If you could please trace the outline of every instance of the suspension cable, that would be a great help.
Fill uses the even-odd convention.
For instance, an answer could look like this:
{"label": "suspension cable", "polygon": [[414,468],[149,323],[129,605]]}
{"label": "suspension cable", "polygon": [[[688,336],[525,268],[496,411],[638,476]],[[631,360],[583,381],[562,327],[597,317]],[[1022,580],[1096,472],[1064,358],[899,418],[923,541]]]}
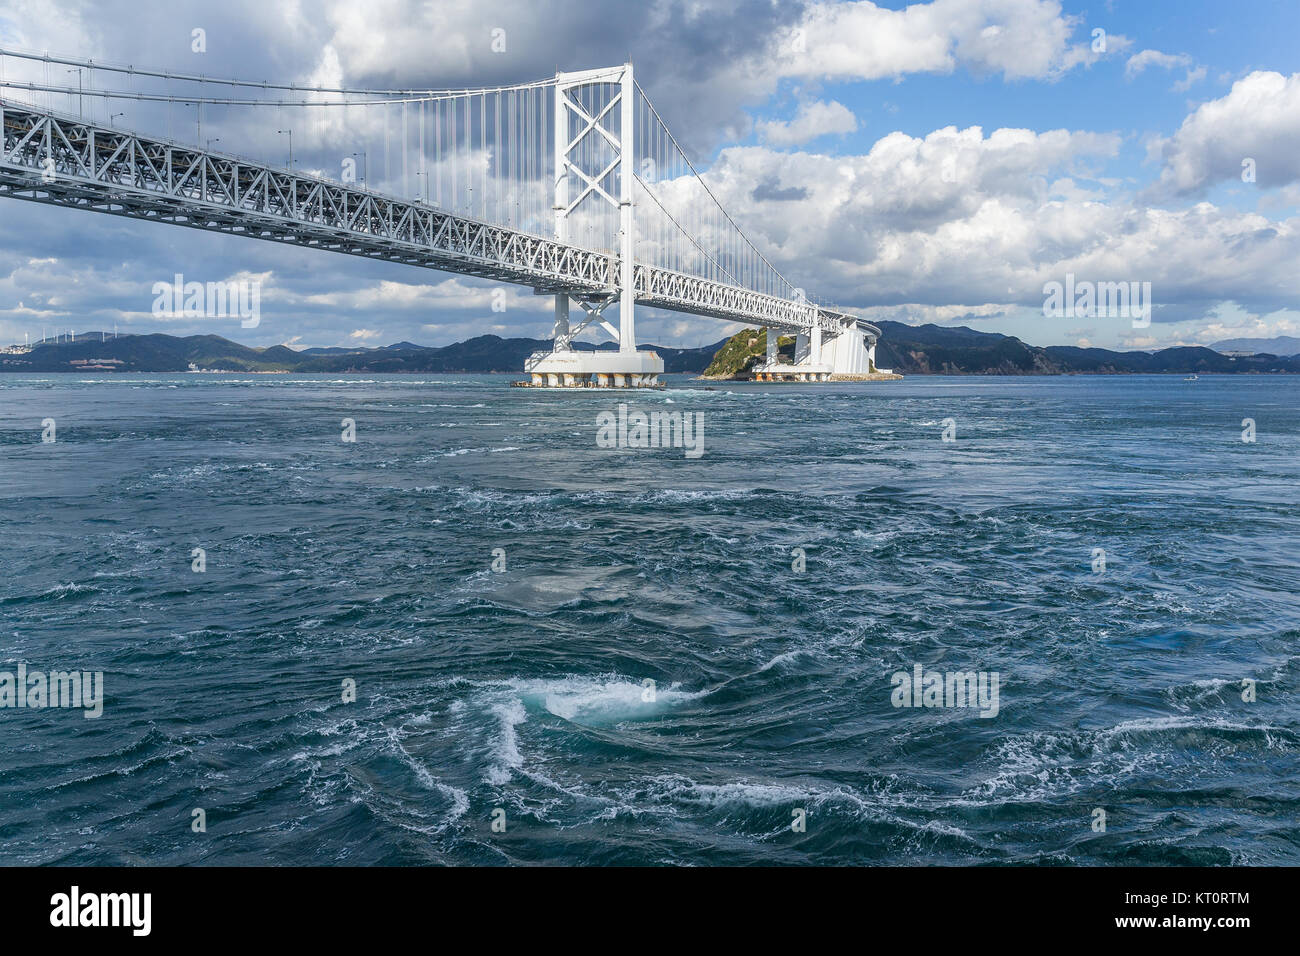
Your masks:
{"label": "suspension cable", "polygon": [[681,155],[687,166],[700,182],[706,192],[723,215],[754,253],[784,282],[792,288],[795,287],[749,239],[728,213],[709,188],[703,178],[691,162],[685,151],[676,140],[667,125],[663,120],[638,82],[634,82],[646,105],[658,121],[672,143]]}
{"label": "suspension cable", "polygon": [[84,68],[90,70],[99,70],[180,81],[309,93],[332,93],[358,95],[462,95],[481,92],[501,92],[506,90],[551,85],[556,82],[551,78],[521,84],[482,88],[442,89],[382,89],[308,86],[296,84],[278,84],[262,81],[254,81],[138,68],[130,65],[120,65],[0,47],[0,57],[9,56],[17,58]]}
{"label": "suspension cable", "polygon": [[[402,95],[392,99],[348,100],[334,101],[246,99],[151,93],[131,91],[99,89],[79,89],[74,87],[0,79],[0,87],[39,92],[61,93],[66,95],[191,104],[206,104],[240,106],[321,107],[375,106],[397,103],[420,103],[444,101],[478,95],[478,91],[431,91],[414,95]],[[523,90],[555,84],[553,80],[517,87]],[[484,91],[492,93],[506,92],[515,86]]]}
{"label": "suspension cable", "polygon": [[664,206],[649,188],[639,174],[634,174],[636,179],[642,186],[650,197],[663,212],[705,257],[710,262],[718,268],[719,272],[731,279],[737,287],[742,287],[740,283],[732,274],[722,267],[678,221]]}

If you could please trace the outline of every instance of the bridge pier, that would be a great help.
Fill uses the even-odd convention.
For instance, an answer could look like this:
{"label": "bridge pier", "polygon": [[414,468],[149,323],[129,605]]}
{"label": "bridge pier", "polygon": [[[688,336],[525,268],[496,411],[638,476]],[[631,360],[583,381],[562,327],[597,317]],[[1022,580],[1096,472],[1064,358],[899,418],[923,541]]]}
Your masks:
{"label": "bridge pier", "polygon": [[823,382],[899,378],[887,369],[878,369],[875,364],[875,348],[878,334],[872,326],[861,328],[856,321],[848,321],[835,332],[824,332],[820,326],[814,325],[796,334],[795,359],[793,363],[781,363],[774,348],[776,339],[775,330],[769,328],[766,360],[754,368],[753,379],[762,382]]}
{"label": "bridge pier", "polygon": [[[585,318],[574,326],[569,320],[570,296],[558,293],[555,297],[555,320],[552,351],[534,353],[524,362],[531,381],[514,383],[521,386],[555,388],[659,388],[658,376],[664,372],[663,360],[654,351],[636,351],[634,341],[626,336],[626,327],[616,329],[601,317],[605,308],[615,302],[620,303],[620,326],[625,317],[624,296],[609,296],[592,302],[576,299],[586,313]],[[572,339],[594,322],[619,341],[618,350],[578,351],[572,347]]]}
{"label": "bridge pier", "polygon": [[661,388],[658,377],[664,370],[663,360],[656,353],[649,351],[624,352],[620,351],[581,351],[570,349],[557,349],[550,352],[536,352],[524,364],[531,381],[515,383],[531,387],[554,388]]}

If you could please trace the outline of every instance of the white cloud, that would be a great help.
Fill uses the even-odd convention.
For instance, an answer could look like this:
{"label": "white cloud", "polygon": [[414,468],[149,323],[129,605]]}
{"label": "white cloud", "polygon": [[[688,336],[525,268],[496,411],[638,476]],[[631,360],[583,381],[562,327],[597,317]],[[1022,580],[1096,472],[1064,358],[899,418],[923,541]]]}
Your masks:
{"label": "white cloud", "polygon": [[1192,62],[1191,57],[1185,54],[1169,54],[1153,49],[1145,49],[1130,57],[1126,62],[1125,71],[1126,77],[1133,78],[1150,66],[1154,66],[1164,69],[1172,69],[1182,66],[1189,66]]}
{"label": "white cloud", "polygon": [[1254,72],[1236,82],[1226,96],[1203,104],[1186,118],[1174,136],[1154,142],[1164,164],[1159,180],[1160,192],[1186,195],[1199,193],[1212,184],[1228,180],[1241,181],[1244,161],[1251,161],[1258,186],[1282,186],[1300,180],[1300,73],[1287,77],[1275,72]]}
{"label": "white cloud", "polygon": [[[1175,210],[1152,207],[1102,186],[1095,190],[1063,189],[1062,171],[1073,181],[1088,179],[1087,166],[1117,155],[1119,136],[1074,131],[939,129],[922,138],[895,132],[878,140],[866,155],[830,157],[756,147],[726,149],[709,174],[710,184],[729,208],[746,209],[744,228],[794,283],[849,307],[899,311],[876,316],[940,321],[957,315],[993,318],[1016,308],[1042,307],[1042,285],[1072,272],[1082,280],[1152,282],[1157,326],[1229,299],[1272,308],[1300,297],[1300,219],[1273,220],[1261,214],[1224,209],[1206,202]],[[798,183],[805,191],[799,202],[747,202],[761,183],[773,194]],[[1092,338],[1111,339],[1118,330],[1104,327]]]}
{"label": "white cloud", "polygon": [[1006,304],[989,303],[978,305],[937,305],[914,303],[906,303],[901,305],[881,306],[865,306],[857,312],[869,321],[895,321],[913,325],[924,324],[966,324],[1001,317],[1007,314],[1009,308]]}
{"label": "white cloud", "polygon": [[1204,323],[1193,333],[1199,342],[1206,344],[1233,338],[1270,338],[1283,335],[1295,335],[1300,332],[1300,312],[1293,310],[1279,310],[1264,314],[1252,313],[1233,303],[1224,303],[1208,311]]}
{"label": "white cloud", "polygon": [[1185,92],[1197,83],[1202,81],[1207,74],[1207,68],[1203,66],[1195,66],[1192,57],[1186,54],[1169,54],[1153,49],[1145,49],[1129,58],[1126,63],[1125,72],[1126,78],[1132,79],[1151,66],[1171,70],[1181,67],[1185,68],[1184,78],[1174,83],[1172,89],[1177,92]]}
{"label": "white cloud", "polygon": [[1158,339],[1150,335],[1139,335],[1128,334],[1121,336],[1121,341],[1125,349],[1136,350],[1152,350],[1160,347],[1160,343]]}
{"label": "white cloud", "polygon": [[[1090,65],[1105,54],[1094,52],[1090,43],[1071,41],[1080,19],[1063,14],[1056,0],[934,0],[893,11],[862,0],[848,3],[817,3],[809,8],[796,36],[776,44],[776,64],[782,76],[869,80],[900,77],[912,73],[947,73],[961,67],[980,74],[1000,74],[1006,79],[1053,78],[1077,66]],[[1118,52],[1131,44],[1122,34],[1106,37],[1106,52]]]}
{"label": "white cloud", "polygon": [[351,289],[297,294],[286,291],[276,298],[287,306],[310,306],[376,312],[426,312],[430,310],[453,311],[469,310],[492,312],[494,305],[503,304],[507,311],[514,310],[537,312],[548,308],[549,299],[533,295],[529,289],[513,285],[474,284],[462,278],[454,277],[431,282],[383,280]]}
{"label": "white cloud", "polygon": [[1188,69],[1183,80],[1178,81],[1174,83],[1172,89],[1177,92],[1186,92],[1192,86],[1202,81],[1205,77],[1208,69],[1204,66],[1197,67]]}
{"label": "white cloud", "polygon": [[802,144],[825,135],[850,133],[856,131],[858,126],[856,117],[848,108],[836,101],[812,101],[801,103],[793,120],[760,122],[757,126],[759,133],[764,140],[778,147]]}
{"label": "white cloud", "polygon": [[52,38],[60,41],[52,50],[66,51],[94,50],[93,41],[97,32],[95,23],[86,23],[85,19],[95,19],[83,16],[83,9],[78,5],[58,5],[45,0],[6,0],[3,11],[0,11],[0,27],[6,28],[2,34],[6,45],[20,49],[47,49]]}
{"label": "white cloud", "polygon": [[1296,182],[1260,197],[1258,208],[1262,211],[1283,211],[1293,208],[1300,208],[1300,182]]}
{"label": "white cloud", "polygon": [[[263,78],[268,61],[275,64],[276,78],[304,84],[427,87],[481,86],[540,79],[562,70],[621,63],[634,48],[639,79],[682,143],[696,156],[707,155],[717,143],[748,134],[751,122],[747,109],[766,101],[785,81],[805,79],[886,79],[963,70],[1010,80],[1051,79],[1108,55],[1092,52],[1087,23],[1063,12],[1059,0],[929,0],[895,11],[871,2],[754,2],[750,0],[674,0],[620,5],[618,17],[607,16],[596,0],[501,0],[428,3],[421,0],[316,0],[307,15],[301,0],[231,0],[214,8],[197,0],[179,0],[141,20],[89,5],[53,4],[70,12],[47,13],[44,0],[16,0],[22,26],[17,45],[83,55],[103,61],[172,66],[192,61],[188,36],[200,8],[211,50],[193,72]],[[320,109],[295,118],[294,146],[299,163],[337,175],[340,161],[368,122],[370,134],[384,136],[382,110],[368,114]],[[285,156],[287,142],[275,133],[278,124],[229,123],[219,133],[220,117],[204,117],[225,150],[255,156]],[[131,103],[127,120],[133,127],[147,116],[162,124],[169,136],[184,111]],[[41,65],[6,61],[7,72],[41,79]],[[492,52],[491,29],[506,30],[507,55]],[[1123,36],[1109,34],[1106,51],[1112,54],[1130,45]],[[374,149],[368,180],[378,186],[383,170]],[[428,37],[436,37],[438,56],[429,57]],[[556,53],[556,36],[566,37],[566,51]]]}

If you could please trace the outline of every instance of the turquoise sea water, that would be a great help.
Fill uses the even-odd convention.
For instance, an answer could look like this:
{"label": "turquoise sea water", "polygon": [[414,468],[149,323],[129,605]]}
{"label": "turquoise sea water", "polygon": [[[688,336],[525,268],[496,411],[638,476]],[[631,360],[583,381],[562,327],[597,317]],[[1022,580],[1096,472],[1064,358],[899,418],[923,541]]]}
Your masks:
{"label": "turquoise sea water", "polygon": [[[912,378],[896,383],[712,387],[675,377],[666,391],[623,394],[509,389],[510,376],[259,376],[252,375],[0,376],[0,669],[103,671],[107,697],[99,720],[70,709],[0,709],[0,861],[7,863],[281,864],[1300,863],[1300,379],[1289,377]],[[701,413],[705,450],[598,448],[596,416],[623,401],[633,409]],[[914,669],[998,673],[999,710],[893,707],[891,674]],[[341,441],[342,418],[356,421],[356,443]],[[56,442],[40,441],[45,418],[55,419]],[[1244,418],[1255,420],[1257,442],[1242,442]],[[206,571],[192,571],[192,549],[205,549]],[[193,832],[194,809],[206,811],[206,833]]]}

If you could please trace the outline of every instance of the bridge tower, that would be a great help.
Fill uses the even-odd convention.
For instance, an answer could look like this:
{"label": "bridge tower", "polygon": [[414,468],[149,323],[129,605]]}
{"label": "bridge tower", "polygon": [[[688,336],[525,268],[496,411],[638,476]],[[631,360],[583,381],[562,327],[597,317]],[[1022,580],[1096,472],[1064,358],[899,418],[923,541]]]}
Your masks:
{"label": "bridge tower", "polygon": [[[567,290],[555,293],[554,350],[533,355],[525,365],[535,386],[606,387],[653,387],[665,367],[655,352],[637,352],[635,336],[635,217],[634,213],[636,88],[631,62],[615,68],[556,73],[554,119],[554,210],[556,239],[566,243],[570,237],[569,223],[588,201],[611,206],[618,215],[617,252],[619,259],[616,287],[603,296],[573,297]],[[571,347],[574,337],[594,322],[618,340],[618,352],[578,352]],[[593,155],[589,139],[605,143],[614,155],[603,169],[584,168],[579,157]],[[576,92],[596,85],[605,88],[609,94],[602,107],[589,109]],[[570,307],[575,302],[587,313],[576,326],[570,322]],[[618,303],[618,328],[603,317],[607,308]],[[617,198],[607,186],[611,174],[618,182]],[[575,196],[570,193],[571,178],[580,182]]]}

